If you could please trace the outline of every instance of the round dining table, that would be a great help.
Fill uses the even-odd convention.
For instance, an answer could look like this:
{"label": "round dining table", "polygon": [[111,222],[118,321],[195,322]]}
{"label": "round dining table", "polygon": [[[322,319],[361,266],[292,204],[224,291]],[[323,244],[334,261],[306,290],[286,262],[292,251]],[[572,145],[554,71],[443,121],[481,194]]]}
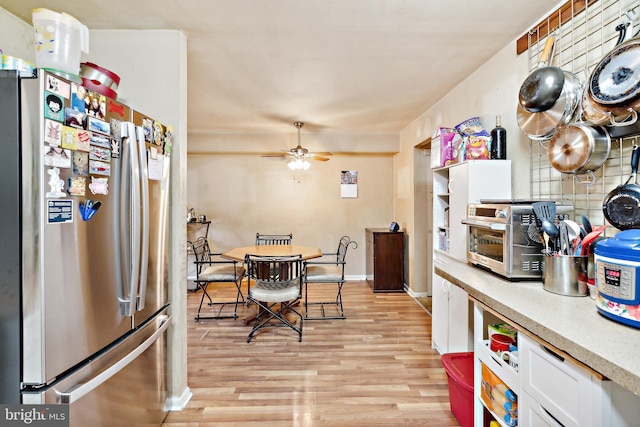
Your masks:
{"label": "round dining table", "polygon": [[[321,249],[313,247],[294,245],[255,245],[251,246],[240,247],[229,250],[220,256],[242,262],[244,261],[247,254],[262,256],[284,256],[301,255],[302,259],[304,260],[321,257],[322,253]],[[257,313],[255,313],[243,318],[244,324],[249,324],[255,320]]]}
{"label": "round dining table", "polygon": [[242,262],[244,261],[247,254],[262,256],[284,256],[301,255],[302,259],[305,260],[323,256],[320,248],[296,245],[252,245],[254,246],[249,246],[234,248],[222,254],[223,257]]}

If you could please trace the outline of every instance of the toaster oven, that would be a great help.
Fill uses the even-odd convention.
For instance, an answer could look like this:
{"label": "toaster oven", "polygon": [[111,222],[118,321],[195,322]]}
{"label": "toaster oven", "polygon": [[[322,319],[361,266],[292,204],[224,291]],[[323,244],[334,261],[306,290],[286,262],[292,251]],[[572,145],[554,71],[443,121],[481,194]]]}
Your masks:
{"label": "toaster oven", "polygon": [[[467,226],[467,260],[472,264],[489,270],[509,280],[541,279],[543,271],[543,245],[541,235],[541,226],[533,212],[532,201],[514,202],[499,203],[473,203],[467,205],[467,218],[461,222]],[[556,221],[568,218],[569,213],[573,210],[572,206],[556,204]]]}

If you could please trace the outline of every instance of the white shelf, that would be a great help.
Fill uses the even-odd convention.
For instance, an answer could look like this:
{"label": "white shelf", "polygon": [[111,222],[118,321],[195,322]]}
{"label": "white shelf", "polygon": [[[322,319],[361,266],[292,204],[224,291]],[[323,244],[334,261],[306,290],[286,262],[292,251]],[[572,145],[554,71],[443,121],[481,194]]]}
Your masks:
{"label": "white shelf", "polygon": [[489,340],[479,340],[477,347],[477,357],[512,390],[517,393],[520,388],[520,382],[517,369],[515,369],[506,362],[496,353],[490,350],[489,344],[490,344]]}

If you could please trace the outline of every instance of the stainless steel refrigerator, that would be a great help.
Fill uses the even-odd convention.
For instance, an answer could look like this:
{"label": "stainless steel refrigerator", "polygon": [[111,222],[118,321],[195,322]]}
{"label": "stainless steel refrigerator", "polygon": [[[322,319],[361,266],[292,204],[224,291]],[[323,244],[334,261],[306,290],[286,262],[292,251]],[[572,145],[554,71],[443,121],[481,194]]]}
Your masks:
{"label": "stainless steel refrigerator", "polygon": [[[69,404],[70,426],[79,427],[160,425],[166,413],[166,330],[171,321],[167,292],[167,222],[169,189],[170,129],[147,117],[144,123],[135,124],[131,107],[83,88],[81,84],[38,69],[38,76],[21,77],[14,71],[0,70],[0,202],[0,349],[0,404]],[[101,109],[90,110],[89,94],[98,99]]]}

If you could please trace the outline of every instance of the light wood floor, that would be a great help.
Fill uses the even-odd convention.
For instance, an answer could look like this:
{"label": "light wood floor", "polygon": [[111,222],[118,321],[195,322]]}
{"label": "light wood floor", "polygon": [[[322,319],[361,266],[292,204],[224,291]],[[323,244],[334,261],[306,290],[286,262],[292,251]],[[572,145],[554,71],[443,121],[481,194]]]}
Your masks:
{"label": "light wood floor", "polygon": [[[188,332],[188,381],[193,397],[183,411],[169,413],[163,427],[279,426],[387,426],[404,425],[427,426],[459,426],[449,407],[447,379],[438,354],[431,347],[431,318],[420,305],[405,293],[372,293],[365,281],[348,283],[343,290],[347,320],[305,321],[302,342],[287,328],[274,328],[257,335],[251,343],[245,342],[250,328],[240,319],[193,321],[201,293],[190,293],[188,299],[190,321]],[[332,286],[328,286],[321,291],[310,293],[310,300],[336,294]],[[252,308],[241,307],[240,316],[250,313]]]}

